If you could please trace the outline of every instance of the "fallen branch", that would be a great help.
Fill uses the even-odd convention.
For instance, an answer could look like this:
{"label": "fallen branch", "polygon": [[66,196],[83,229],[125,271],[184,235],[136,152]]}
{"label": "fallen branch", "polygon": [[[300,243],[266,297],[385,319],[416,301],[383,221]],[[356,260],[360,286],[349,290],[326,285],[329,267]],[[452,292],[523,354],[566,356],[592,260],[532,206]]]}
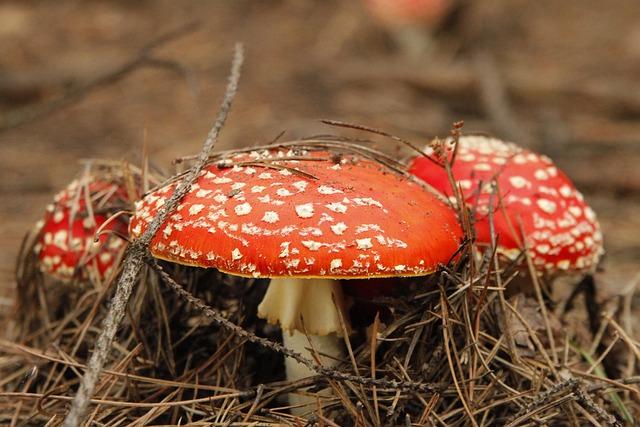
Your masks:
{"label": "fallen branch", "polygon": [[242,45],[238,44],[235,49],[229,80],[221,107],[215,122],[205,141],[197,162],[191,167],[190,172],[185,175],[172,196],[160,210],[141,237],[130,244],[123,262],[123,270],[119,277],[109,311],[103,323],[103,328],[96,342],[94,350],[88,363],[87,370],[84,375],[69,412],[63,423],[63,427],[75,427],[79,425],[87,409],[98,379],[102,370],[112,345],[115,334],[121,322],[134,285],[142,267],[149,244],[167,217],[174,209],[185,194],[189,191],[205,164],[214,146],[223,127],[235,96],[240,76],[240,72],[244,57]]}

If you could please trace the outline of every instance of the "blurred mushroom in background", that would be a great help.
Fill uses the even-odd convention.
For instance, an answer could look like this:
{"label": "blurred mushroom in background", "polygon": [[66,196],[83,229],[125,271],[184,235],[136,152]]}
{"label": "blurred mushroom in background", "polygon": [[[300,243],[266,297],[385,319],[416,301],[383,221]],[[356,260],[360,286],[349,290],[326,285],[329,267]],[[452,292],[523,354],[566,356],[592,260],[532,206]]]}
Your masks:
{"label": "blurred mushroom in background", "polygon": [[429,54],[433,48],[434,42],[434,34],[440,25],[445,21],[455,5],[455,0],[363,0],[365,8],[378,25],[386,31],[403,54],[412,59],[418,59]]}

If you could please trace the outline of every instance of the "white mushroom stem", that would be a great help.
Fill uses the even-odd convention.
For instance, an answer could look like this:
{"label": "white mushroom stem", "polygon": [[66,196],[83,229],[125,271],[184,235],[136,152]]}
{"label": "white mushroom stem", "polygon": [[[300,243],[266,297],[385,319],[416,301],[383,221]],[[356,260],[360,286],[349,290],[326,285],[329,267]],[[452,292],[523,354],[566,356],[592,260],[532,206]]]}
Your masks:
{"label": "white mushroom stem", "polygon": [[[343,353],[342,339],[337,335],[342,332],[341,317],[347,322],[343,293],[338,281],[323,279],[280,278],[273,279],[258,309],[258,315],[273,324],[279,324],[283,331],[283,342],[284,346],[312,360],[318,355],[323,366],[328,367],[337,365]],[[290,405],[297,406],[291,410],[294,415],[301,415],[313,410],[317,401],[316,397],[290,393],[289,397]],[[285,363],[287,379],[293,381],[315,375],[314,371],[290,358],[286,358]],[[302,331],[307,330],[308,339]]]}
{"label": "white mushroom stem", "polygon": [[[295,351],[300,353],[304,356],[313,360],[311,345],[315,351],[315,354],[318,355],[323,366],[328,367],[335,366],[341,358],[343,351],[341,342],[342,340],[335,332],[325,336],[313,335],[305,336],[305,334],[295,330],[283,332],[283,342],[284,346]],[[302,415],[310,413],[316,409],[318,400],[316,395],[310,395],[299,393],[289,393],[289,403],[292,415]],[[290,358],[285,358],[286,375],[288,380],[293,381],[315,375],[317,373],[304,365]],[[322,390],[316,394],[326,397],[330,397],[331,393],[327,390]]]}

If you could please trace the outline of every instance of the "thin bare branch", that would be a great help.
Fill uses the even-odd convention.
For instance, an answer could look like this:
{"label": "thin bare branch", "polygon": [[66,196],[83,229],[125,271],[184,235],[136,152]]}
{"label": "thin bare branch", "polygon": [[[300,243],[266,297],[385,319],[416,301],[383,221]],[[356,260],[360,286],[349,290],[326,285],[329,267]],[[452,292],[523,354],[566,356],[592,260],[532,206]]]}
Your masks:
{"label": "thin bare branch", "polygon": [[97,340],[86,371],[82,379],[80,387],[75,396],[70,410],[63,423],[63,427],[75,427],[79,425],[85,414],[97,382],[110,351],[117,330],[121,322],[133,288],[143,264],[143,259],[148,249],[148,245],[165,220],[192,186],[206,162],[225,122],[236,94],[242,65],[244,58],[243,45],[237,44],[235,50],[229,80],[221,107],[215,122],[204,143],[203,148],[197,161],[180,183],[172,196],[159,212],[139,239],[131,243],[123,263],[123,269],[116,286],[116,291],[111,301],[110,309],[103,323],[103,328]]}

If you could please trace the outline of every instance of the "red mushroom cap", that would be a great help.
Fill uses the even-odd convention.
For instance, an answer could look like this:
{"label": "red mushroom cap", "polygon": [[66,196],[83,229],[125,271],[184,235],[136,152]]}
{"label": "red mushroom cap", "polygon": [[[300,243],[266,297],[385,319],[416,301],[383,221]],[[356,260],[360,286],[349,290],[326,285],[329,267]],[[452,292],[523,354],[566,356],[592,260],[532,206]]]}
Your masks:
{"label": "red mushroom cap", "polygon": [[[193,187],[153,239],[150,248],[153,256],[187,265],[216,268],[234,275],[273,277],[298,276],[302,277],[353,278],[425,275],[434,271],[440,263],[446,263],[458,247],[461,233],[454,211],[418,184],[376,162],[348,154],[344,155],[339,162],[331,161],[332,153],[324,151],[305,152],[312,160],[276,160],[292,153],[261,151],[236,156],[226,161],[236,166],[221,168],[213,164],[206,167]],[[141,235],[158,210],[172,194],[176,185],[172,183],[149,194],[138,205],[130,226],[133,237]],[[255,162],[264,162],[262,167]]]}
{"label": "red mushroom cap", "polygon": [[[602,253],[602,237],[597,219],[592,209],[584,202],[583,197],[564,173],[558,169],[547,156],[537,154],[507,142],[483,136],[464,136],[459,139],[458,152],[452,170],[456,181],[462,190],[466,204],[476,210],[476,230],[478,242],[488,244],[491,240],[488,212],[492,190],[491,185],[494,178],[499,192],[494,197],[494,222],[501,252],[509,254],[522,248],[520,221],[535,267],[542,271],[593,269]],[[413,159],[410,168],[410,172],[449,196],[453,194],[445,170],[423,157]]]}
{"label": "red mushroom cap", "polygon": [[414,24],[419,24],[434,25],[441,21],[453,4],[453,0],[365,0],[365,4],[369,13],[384,25],[391,26]]}
{"label": "red mushroom cap", "polygon": [[[123,240],[107,233],[101,235],[98,242],[94,242],[94,236],[97,229],[103,225],[112,211],[105,214],[102,208],[90,217],[87,207],[82,186],[74,180],[69,186],[54,197],[54,203],[48,206],[44,219],[39,227],[39,237],[34,249],[37,254],[41,271],[63,281],[68,281],[76,277],[86,278],[86,269],[88,265],[94,266],[100,278],[104,278],[113,267],[125,244]],[[124,190],[106,182],[96,181],[87,186],[92,199],[103,196],[111,203],[124,196]],[[126,234],[126,224],[122,219],[118,218],[103,227],[104,232],[113,231]]]}

